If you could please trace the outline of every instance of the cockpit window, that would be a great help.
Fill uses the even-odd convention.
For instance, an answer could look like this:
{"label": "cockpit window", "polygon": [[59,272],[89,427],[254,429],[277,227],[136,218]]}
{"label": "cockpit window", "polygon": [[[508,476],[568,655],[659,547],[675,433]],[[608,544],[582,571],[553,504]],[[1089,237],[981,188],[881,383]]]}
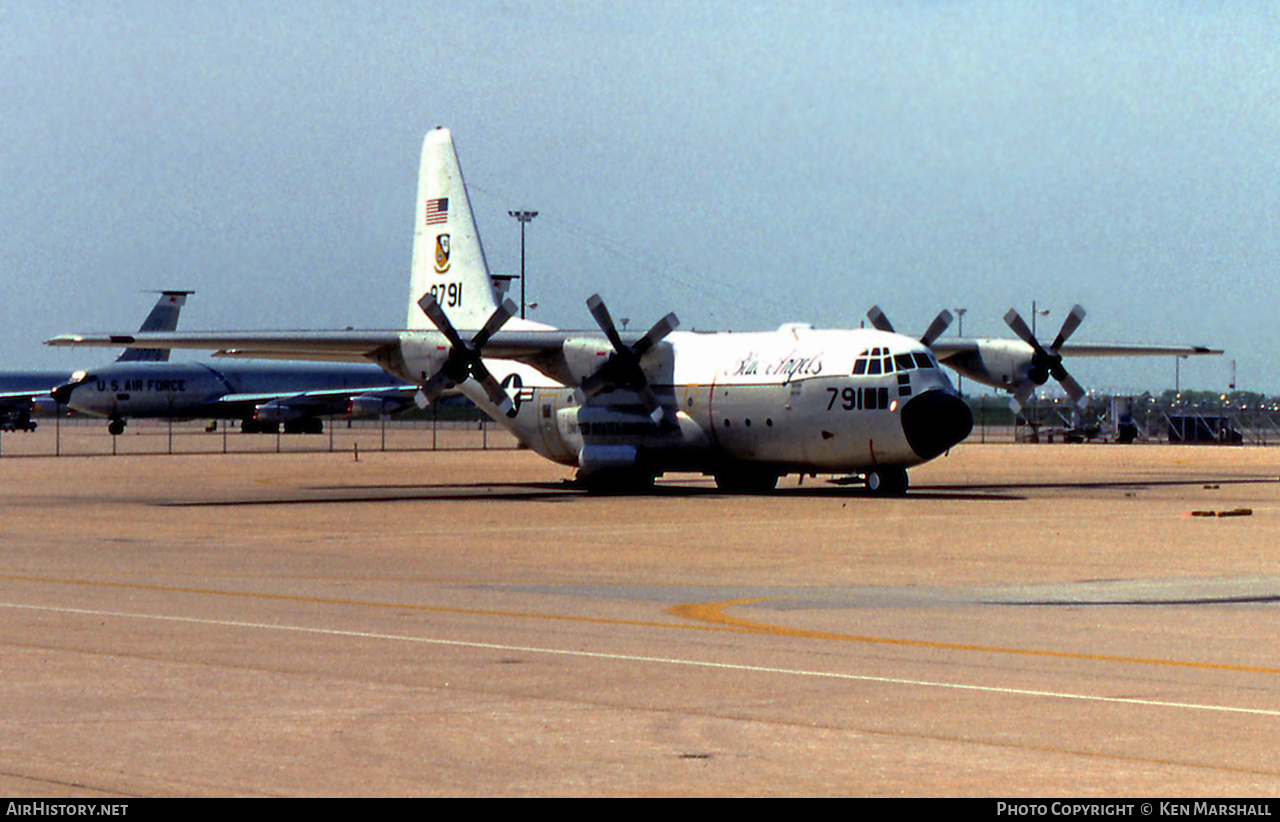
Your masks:
{"label": "cockpit window", "polygon": [[856,357],[852,371],[852,375],[877,375],[908,371],[918,368],[937,367],[928,354],[914,353],[891,354],[888,348],[878,347],[863,351]]}
{"label": "cockpit window", "polygon": [[852,371],[854,376],[890,374],[897,372],[905,372],[916,369],[939,368],[936,360],[929,351],[891,354],[887,348],[879,347],[863,351],[856,357]]}

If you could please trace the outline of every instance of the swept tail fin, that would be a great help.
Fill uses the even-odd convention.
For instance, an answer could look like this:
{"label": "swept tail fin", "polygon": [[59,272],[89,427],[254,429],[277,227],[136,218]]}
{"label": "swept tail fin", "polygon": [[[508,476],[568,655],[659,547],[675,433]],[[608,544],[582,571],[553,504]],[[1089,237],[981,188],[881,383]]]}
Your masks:
{"label": "swept tail fin", "polygon": [[418,301],[429,292],[458,329],[480,329],[498,305],[450,131],[444,128],[436,128],[426,134],[422,151],[414,233],[414,241],[407,327],[416,330],[431,330],[435,328],[419,308]]}
{"label": "swept tail fin", "polygon": [[[176,330],[180,313],[186,299],[194,291],[166,290],[160,292],[160,298],[139,328],[139,332],[164,332]],[[127,349],[117,358],[117,362],[168,362],[170,354],[170,349]]]}

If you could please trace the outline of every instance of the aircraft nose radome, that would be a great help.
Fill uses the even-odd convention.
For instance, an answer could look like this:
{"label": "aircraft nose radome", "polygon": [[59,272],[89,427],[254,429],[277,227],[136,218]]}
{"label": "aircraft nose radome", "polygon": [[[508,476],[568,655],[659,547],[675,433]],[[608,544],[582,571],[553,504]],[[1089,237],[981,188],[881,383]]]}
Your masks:
{"label": "aircraft nose radome", "polygon": [[931,459],[938,456],[966,438],[972,430],[973,418],[970,409],[958,396],[941,391],[929,391],[911,399],[902,409],[901,418],[905,436],[912,449],[923,459]]}

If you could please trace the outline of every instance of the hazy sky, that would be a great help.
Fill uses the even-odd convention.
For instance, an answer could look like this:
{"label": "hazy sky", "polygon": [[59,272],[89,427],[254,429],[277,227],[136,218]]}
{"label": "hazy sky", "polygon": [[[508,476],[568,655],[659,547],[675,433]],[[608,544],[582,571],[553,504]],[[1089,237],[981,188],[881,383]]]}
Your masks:
{"label": "hazy sky", "polygon": [[[1076,340],[1213,344],[1227,356],[1183,363],[1182,387],[1226,390],[1236,360],[1239,388],[1280,394],[1276,314],[1280,304],[1280,12],[1272,2],[618,2],[141,2],[0,2],[0,369],[75,367],[107,361],[114,353],[40,346],[58,332],[134,329],[154,300],[144,289],[194,288],[181,327],[192,330],[403,326],[418,162],[423,133],[437,124],[452,128],[492,269],[519,272],[519,229],[508,209],[540,210],[528,233],[530,317],[564,327],[591,327],[584,301],[595,290],[636,329],[675,309],[685,328],[751,330],[799,320],[826,327],[857,326],[877,302],[902,330],[921,332],[940,308],[966,307],[965,335],[1010,336],[1000,317],[1011,305],[1029,317],[1032,301],[1050,312],[1038,325],[1047,340],[1076,301],[1090,312]],[[1089,389],[1137,390],[1173,387],[1172,360],[1072,361],[1072,371]]]}

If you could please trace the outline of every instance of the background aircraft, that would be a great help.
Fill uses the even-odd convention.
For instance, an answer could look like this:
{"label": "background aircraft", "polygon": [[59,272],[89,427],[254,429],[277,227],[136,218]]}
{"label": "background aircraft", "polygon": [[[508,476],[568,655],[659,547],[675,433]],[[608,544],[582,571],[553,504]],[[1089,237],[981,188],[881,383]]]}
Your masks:
{"label": "background aircraft", "polygon": [[[63,372],[47,372],[9,372],[0,374],[0,430],[36,430],[37,424],[32,417],[51,417],[60,412],[51,394],[54,389],[74,378]],[[188,295],[195,292],[178,290],[164,290],[138,330],[145,332],[172,331],[176,329],[180,313]],[[141,362],[168,362],[170,349],[149,349],[135,348],[123,350],[116,363]]]}
{"label": "background aircraft", "polygon": [[77,412],[109,419],[108,431],[115,436],[123,432],[128,418],[202,419],[239,419],[245,433],[277,432],[282,425],[286,433],[318,433],[323,430],[322,416],[371,416],[398,411],[410,406],[417,387],[393,380],[381,369],[374,366],[299,363],[281,364],[152,363],[114,363],[106,367],[76,373],[71,381],[51,391],[55,401]]}
{"label": "background aircraft", "polygon": [[[921,338],[941,362],[963,376],[986,385],[1011,392],[1010,406],[1017,413],[1036,388],[1046,383],[1050,377],[1058,381],[1078,408],[1087,405],[1087,393],[1067,371],[1063,363],[1063,357],[1179,356],[1221,355],[1223,350],[1193,345],[1156,345],[1067,342],[1085,318],[1085,310],[1077,304],[1065,319],[1059,333],[1047,347],[1040,343],[1015,309],[1010,309],[1003,319],[1020,339],[980,338],[939,338],[953,319],[949,311],[942,311]],[[873,327],[892,332],[893,326],[879,306],[875,306],[866,313]]]}
{"label": "background aircraft", "polygon": [[[277,432],[282,427],[289,433],[319,433],[323,427],[322,417],[374,417],[399,411],[411,405],[417,387],[390,378],[382,369],[372,365],[295,363],[287,364],[240,363],[210,364],[169,362],[169,348],[129,348],[113,363],[67,376],[59,373],[50,383],[47,374],[27,384],[41,385],[43,389],[0,396],[19,421],[24,407],[50,416],[60,407],[109,420],[108,431],[114,435],[122,434],[129,418],[210,419],[237,419],[246,433]],[[165,291],[142,325],[141,333],[173,331],[189,291]],[[35,428],[28,415],[26,424],[16,421],[15,426]]]}

